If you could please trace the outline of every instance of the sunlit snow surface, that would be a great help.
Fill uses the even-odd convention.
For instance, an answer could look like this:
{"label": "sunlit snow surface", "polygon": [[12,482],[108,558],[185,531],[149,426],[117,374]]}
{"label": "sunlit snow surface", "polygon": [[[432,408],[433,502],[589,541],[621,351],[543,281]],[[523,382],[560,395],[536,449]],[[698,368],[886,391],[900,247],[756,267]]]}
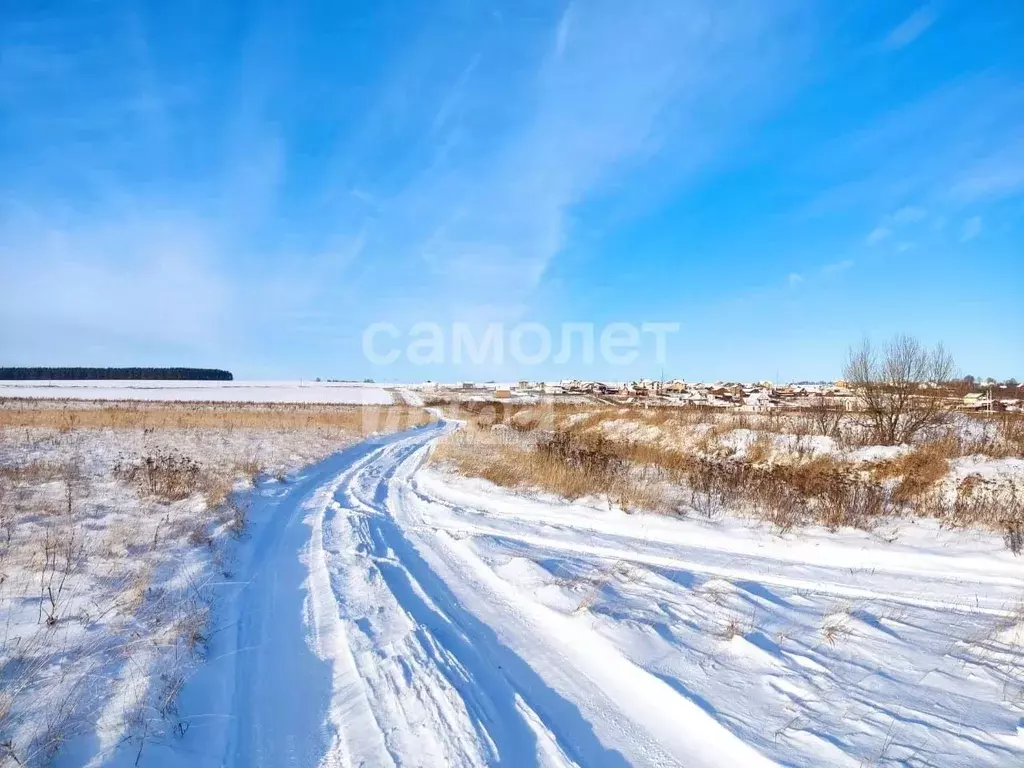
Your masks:
{"label": "sunlit snow surface", "polygon": [[[201,663],[192,663],[173,707],[133,716],[133,708],[166,688],[169,659],[150,644],[145,668],[104,668],[96,717],[58,754],[58,765],[230,766],[399,765],[436,766],[517,765],[584,766],[927,765],[1024,765],[1023,561],[1007,551],[999,535],[941,529],[931,521],[886,522],[874,532],[804,529],[780,537],[764,526],[727,517],[714,520],[626,514],[595,499],[569,503],[553,498],[516,494],[423,465],[433,442],[453,426],[449,421],[357,443],[280,481],[265,479],[250,493],[248,530],[224,561],[199,548],[172,570],[208,585],[215,598]],[[106,630],[71,619],[61,626],[78,635]],[[37,609],[30,591],[22,619],[34,623]]]}
{"label": "sunlit snow surface", "polygon": [[[182,697],[181,716],[222,712],[226,718],[201,721],[184,743],[217,745],[208,764],[323,765],[673,765],[696,766],[922,764],[971,766],[1020,764],[1024,753],[1019,600],[1024,592],[1024,572],[996,535],[943,531],[931,523],[903,524],[874,533],[804,531],[783,537],[735,520],[711,522],[625,514],[606,506],[520,496],[421,466],[433,439],[451,426],[441,424],[361,444],[312,468],[290,488],[265,500],[247,587],[234,609],[240,630],[228,635]],[[225,678],[235,680],[229,695],[223,696]]]}
{"label": "sunlit snow surface", "polygon": [[295,381],[275,382],[251,381],[19,381],[15,382],[0,382],[0,398],[24,398],[98,400],[123,400],[213,402],[259,402],[349,404],[389,404],[393,402],[391,395],[381,387],[371,384]]}

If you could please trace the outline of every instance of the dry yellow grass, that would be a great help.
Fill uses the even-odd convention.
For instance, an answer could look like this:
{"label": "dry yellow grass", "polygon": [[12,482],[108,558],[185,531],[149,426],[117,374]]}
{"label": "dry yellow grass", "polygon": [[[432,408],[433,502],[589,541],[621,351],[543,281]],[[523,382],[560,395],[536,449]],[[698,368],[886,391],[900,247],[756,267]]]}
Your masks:
{"label": "dry yellow grass", "polygon": [[319,428],[337,428],[364,434],[401,429],[430,422],[433,417],[424,409],[406,406],[365,406],[226,403],[210,404],[151,403],[109,404],[102,405],[83,403],[58,405],[45,401],[5,401],[0,404],[0,428],[35,427],[62,430],[107,428],[118,429],[151,429],[170,428],[193,429],[255,429],[288,430]]}
{"label": "dry yellow grass", "polygon": [[771,434],[766,432],[760,432],[754,441],[748,448],[745,455],[745,460],[753,464],[758,464],[767,462],[771,459],[774,443]]}
{"label": "dry yellow grass", "polygon": [[[424,409],[406,406],[358,406],[267,404],[106,403],[9,400],[0,403],[0,432],[24,428],[35,428],[63,433],[98,429],[155,431],[173,429],[202,433],[207,431],[260,430],[295,432],[302,430],[322,430],[339,438],[394,431],[426,423],[434,418]],[[133,486],[145,495],[170,501],[201,493],[213,508],[223,503],[239,478],[255,478],[264,468],[256,457],[239,459],[227,466],[200,466],[187,457],[156,452],[121,466],[116,473],[121,481]],[[0,466],[0,501],[8,488],[33,486],[67,477],[71,467],[36,461],[22,466]]]}
{"label": "dry yellow grass", "polygon": [[0,465],[0,487],[7,485],[36,485],[57,480],[66,477],[70,470],[69,466],[47,461],[36,460],[20,466],[6,466]]}
{"label": "dry yellow grass", "polygon": [[1024,413],[1003,412],[994,414],[976,414],[970,417],[988,427],[982,437],[958,440],[959,446],[959,455],[979,454],[997,458],[1015,457],[1024,458]]}
{"label": "dry yellow grass", "polygon": [[539,490],[557,494],[569,499],[602,494],[625,509],[644,509],[654,511],[666,511],[668,507],[666,498],[659,488],[642,476],[629,473],[613,454],[605,454],[595,463],[585,459],[573,460],[552,450],[514,439],[499,430],[472,429],[458,432],[443,441],[433,453],[433,460],[452,464],[464,475],[483,478],[505,487]]}
{"label": "dry yellow grass", "polygon": [[[965,454],[965,443],[953,434],[934,438],[897,459],[873,464],[856,463],[837,454],[816,454],[805,439],[789,450],[775,449],[774,429],[799,436],[806,420],[760,414],[737,415],[685,409],[579,405],[518,406],[488,403],[461,404],[455,414],[467,422],[467,428],[444,441],[435,453],[434,460],[450,462],[463,474],[481,477],[506,487],[538,489],[571,498],[602,494],[627,509],[671,511],[689,508],[709,516],[728,508],[758,517],[784,530],[814,522],[833,529],[845,526],[868,528],[883,516],[906,513],[937,518],[951,524],[980,526],[1003,532],[1012,550],[1021,548],[1020,495],[966,486],[953,504],[938,492],[938,483],[947,476],[951,459]],[[756,433],[744,454],[737,453],[726,436],[734,429],[750,429]]]}
{"label": "dry yellow grass", "polygon": [[899,477],[899,481],[893,492],[893,500],[899,503],[907,503],[919,499],[948,473],[949,467],[949,460],[959,454],[956,441],[948,438],[941,438],[923,444],[911,451],[897,458],[876,464],[870,472],[876,480],[882,480]]}

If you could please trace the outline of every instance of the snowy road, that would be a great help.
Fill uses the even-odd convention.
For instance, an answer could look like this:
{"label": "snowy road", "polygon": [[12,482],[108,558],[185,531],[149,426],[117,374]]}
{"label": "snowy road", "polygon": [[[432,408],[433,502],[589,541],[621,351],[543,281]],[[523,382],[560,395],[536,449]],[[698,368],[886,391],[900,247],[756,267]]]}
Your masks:
{"label": "snowy road", "polygon": [[161,754],[167,763],[243,766],[514,765],[853,765],[904,760],[947,765],[1014,764],[1024,757],[1024,698],[1016,688],[1021,655],[1012,653],[1013,605],[1024,592],[1020,563],[987,551],[987,541],[960,549],[879,542],[864,535],[780,538],[739,526],[701,524],[520,497],[423,467],[429,445],[453,425],[435,424],[355,445],[267,492],[252,514],[252,535],[236,574],[244,585],[233,605],[235,620],[211,640],[211,657],[181,694],[180,715],[191,724],[182,741]]}

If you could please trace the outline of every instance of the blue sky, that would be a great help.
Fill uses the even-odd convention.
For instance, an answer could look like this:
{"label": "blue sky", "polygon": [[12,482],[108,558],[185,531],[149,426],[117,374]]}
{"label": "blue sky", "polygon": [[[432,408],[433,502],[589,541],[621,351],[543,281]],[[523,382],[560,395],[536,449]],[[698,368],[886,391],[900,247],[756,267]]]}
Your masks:
{"label": "blue sky", "polygon": [[369,322],[390,321],[404,331],[417,322],[544,323],[556,336],[563,322],[680,322],[671,339],[664,374],[692,379],[817,379],[837,376],[850,343],[908,332],[950,348],[964,374],[1024,377],[1024,5],[1019,2],[773,2],[769,0],[665,1],[284,3],[26,3],[0,2],[0,364],[174,364],[224,366],[245,378],[350,377],[388,379],[591,376],[618,379],[662,373],[647,349],[631,366],[547,362],[525,371],[504,365],[373,366],[362,353],[361,335]]}

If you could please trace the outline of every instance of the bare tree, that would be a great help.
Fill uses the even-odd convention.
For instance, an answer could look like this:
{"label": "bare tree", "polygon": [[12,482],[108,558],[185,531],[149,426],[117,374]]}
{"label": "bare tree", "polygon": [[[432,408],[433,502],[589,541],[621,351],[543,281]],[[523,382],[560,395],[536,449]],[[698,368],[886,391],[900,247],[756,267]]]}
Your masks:
{"label": "bare tree", "polygon": [[837,403],[835,399],[827,397],[822,393],[815,397],[808,408],[808,416],[810,424],[815,433],[829,437],[838,438],[840,434],[845,408]]}
{"label": "bare tree", "polygon": [[942,424],[950,408],[950,403],[938,386],[952,379],[955,369],[954,360],[941,344],[930,350],[910,335],[899,335],[879,350],[866,340],[857,348],[852,348],[843,375],[860,399],[867,425],[878,444],[891,445],[910,442],[920,430]]}

